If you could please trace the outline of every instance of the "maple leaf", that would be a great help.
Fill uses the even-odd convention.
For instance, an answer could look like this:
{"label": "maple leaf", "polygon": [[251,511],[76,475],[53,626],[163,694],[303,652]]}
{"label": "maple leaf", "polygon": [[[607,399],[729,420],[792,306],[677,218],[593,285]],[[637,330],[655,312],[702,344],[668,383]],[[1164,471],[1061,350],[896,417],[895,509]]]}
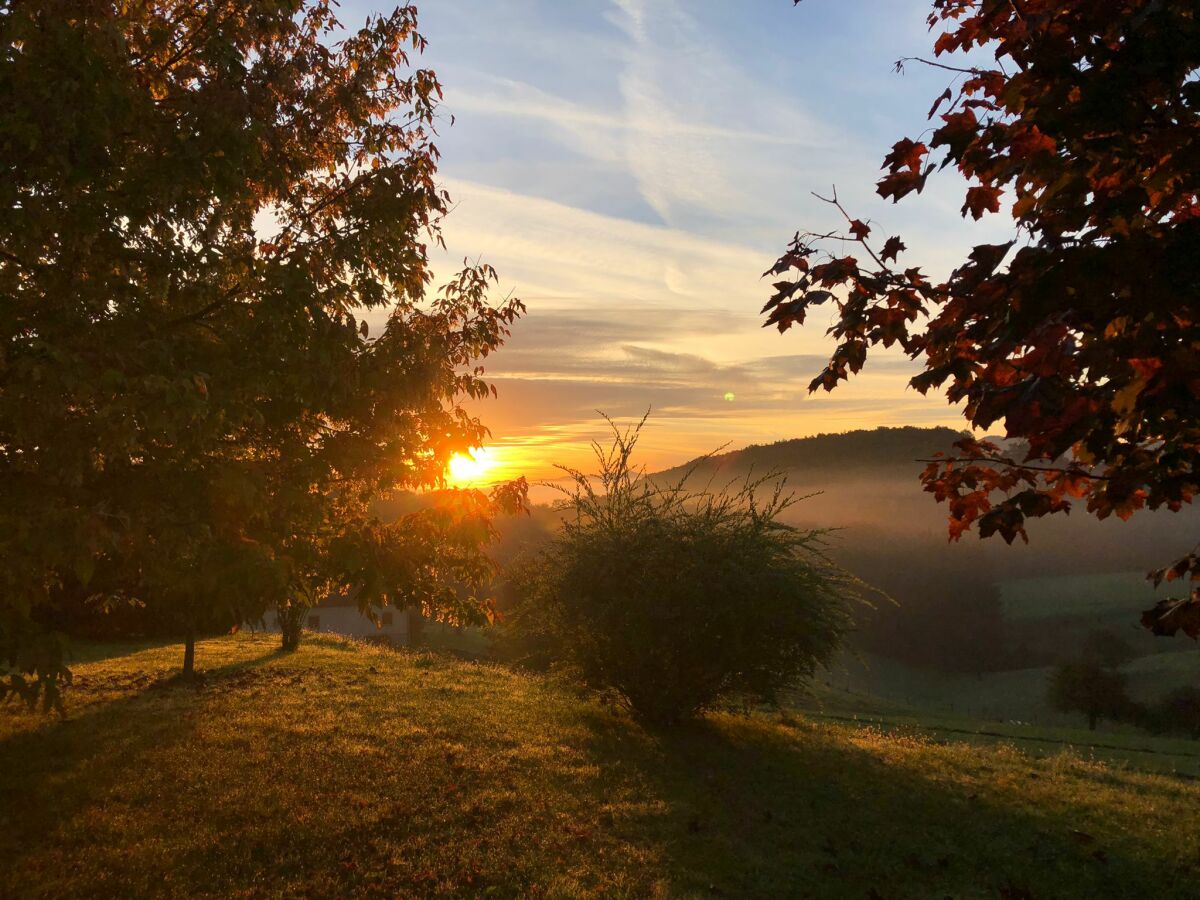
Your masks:
{"label": "maple leaf", "polygon": [[964,215],[969,211],[975,220],[980,220],[985,212],[998,213],[1000,208],[999,199],[1002,192],[1000,188],[989,186],[974,186],[968,189],[962,212]]}
{"label": "maple leaf", "polygon": [[881,259],[885,261],[889,260],[896,261],[899,253],[907,249],[899,236],[891,236],[885,243],[881,255]]}
{"label": "maple leaf", "polygon": [[1200,639],[1200,589],[1195,589],[1189,598],[1160,600],[1153,608],[1144,611],[1141,618],[1142,625],[1158,636],[1173,636],[1179,631],[1194,639]]}
{"label": "maple leaf", "polygon": [[891,169],[893,172],[903,168],[907,168],[915,171],[920,169],[923,160],[928,151],[928,147],[923,143],[915,142],[908,138],[904,138],[894,144],[891,152],[884,158],[883,167]]}
{"label": "maple leaf", "polygon": [[944,101],[951,100],[953,96],[951,88],[948,87],[935,101],[931,107],[927,115],[927,119],[932,119],[938,109]]}
{"label": "maple leaf", "polygon": [[870,226],[857,219],[850,221],[849,229],[856,239],[856,240],[863,241],[868,237],[871,231]]}
{"label": "maple leaf", "polygon": [[892,197],[894,203],[914,191],[920,192],[925,185],[925,176],[919,172],[901,171],[886,176],[877,183],[877,193],[884,198]]}

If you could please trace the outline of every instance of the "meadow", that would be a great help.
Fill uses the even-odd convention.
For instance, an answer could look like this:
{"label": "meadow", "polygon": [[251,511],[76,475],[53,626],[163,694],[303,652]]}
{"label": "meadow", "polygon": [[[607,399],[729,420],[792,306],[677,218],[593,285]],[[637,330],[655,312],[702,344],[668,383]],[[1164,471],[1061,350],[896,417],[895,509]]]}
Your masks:
{"label": "meadow", "polygon": [[244,634],[200,642],[197,654],[206,674],[192,685],[170,679],[182,649],[174,644],[92,646],[77,662],[65,720],[7,707],[0,716],[0,879],[4,896],[399,896],[422,895],[561,896],[1024,897],[1200,897],[1200,781],[1093,759],[1079,748],[1036,754],[1007,739],[974,740],[899,720],[870,723],[825,711],[721,713],[669,733],[646,730],[621,713],[545,678],[423,652],[387,650],[329,637],[307,638],[296,654],[278,653],[276,637]]}

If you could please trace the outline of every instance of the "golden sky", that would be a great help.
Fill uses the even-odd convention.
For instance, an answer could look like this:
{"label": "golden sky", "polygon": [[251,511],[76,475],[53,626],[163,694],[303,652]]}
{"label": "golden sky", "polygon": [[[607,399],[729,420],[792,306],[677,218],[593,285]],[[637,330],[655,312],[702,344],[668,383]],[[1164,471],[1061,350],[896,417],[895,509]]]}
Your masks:
{"label": "golden sky", "polygon": [[905,387],[913,364],[892,354],[874,357],[861,377],[831,394],[808,395],[806,386],[828,357],[827,312],[785,335],[761,329],[759,311],[771,291],[761,274],[780,255],[796,228],[830,229],[839,216],[811,195],[835,185],[848,208],[881,235],[901,234],[910,249],[899,261],[937,275],[947,273],[972,244],[1009,238],[1004,215],[969,223],[961,218],[962,186],[951,169],[937,176],[923,196],[893,207],[874,194],[880,161],[895,139],[922,131],[930,102],[945,88],[945,73],[916,68],[901,76],[891,72],[893,59],[928,52],[927,0],[889,0],[880,3],[730,4],[722,0],[624,0],[579,4],[540,0],[511,4],[463,0],[422,7],[422,28],[431,44],[422,64],[434,67],[445,88],[440,170],[455,205],[443,224],[449,251],[435,263],[443,275],[467,258],[491,263],[501,275],[500,295],[511,291],[529,307],[506,346],[485,361],[500,396],[472,408],[493,431],[481,465],[458,464],[458,481],[553,477],[555,463],[586,467],[589,440],[605,438],[600,410],[625,422],[653,409],[641,443],[641,461],[651,469],[667,467],[713,449],[879,425],[959,425],[962,421],[942,397],[923,398]]}

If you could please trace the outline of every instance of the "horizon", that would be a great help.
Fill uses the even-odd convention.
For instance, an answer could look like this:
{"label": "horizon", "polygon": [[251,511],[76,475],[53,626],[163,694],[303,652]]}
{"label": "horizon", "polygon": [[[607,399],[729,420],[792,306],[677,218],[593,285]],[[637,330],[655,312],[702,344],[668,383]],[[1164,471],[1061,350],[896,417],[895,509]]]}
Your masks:
{"label": "horizon", "polygon": [[[556,477],[556,464],[587,468],[590,440],[604,440],[608,430],[599,412],[625,422],[652,411],[639,447],[639,461],[653,471],[669,468],[725,445],[734,447],[879,426],[962,426],[961,411],[936,393],[924,398],[905,384],[919,368],[897,352],[878,352],[860,376],[831,393],[806,391],[831,349],[821,318],[785,335],[763,327],[759,310],[770,294],[768,270],[797,228],[828,226],[833,211],[810,195],[833,186],[856,215],[906,239],[909,263],[942,274],[974,244],[1011,230],[1001,216],[966,222],[959,213],[962,178],[948,170],[927,190],[924,203],[897,210],[874,193],[881,159],[896,137],[924,129],[929,99],[945,87],[946,74],[914,67],[896,75],[890,61],[928,49],[923,2],[894,2],[869,10],[816,3],[745,8],[732,17],[722,4],[620,0],[579,9],[541,0],[502,8],[475,1],[421,8],[420,27],[430,46],[416,64],[433,68],[445,85],[440,175],[455,205],[443,224],[448,250],[434,259],[439,279],[465,257],[491,263],[501,276],[496,296],[512,293],[528,305],[504,347],[484,362],[499,398],[468,406],[492,430],[484,467],[460,461],[452,483],[483,484],[524,475],[534,482]],[[339,17],[348,25],[379,9],[375,3],[343,5]]]}

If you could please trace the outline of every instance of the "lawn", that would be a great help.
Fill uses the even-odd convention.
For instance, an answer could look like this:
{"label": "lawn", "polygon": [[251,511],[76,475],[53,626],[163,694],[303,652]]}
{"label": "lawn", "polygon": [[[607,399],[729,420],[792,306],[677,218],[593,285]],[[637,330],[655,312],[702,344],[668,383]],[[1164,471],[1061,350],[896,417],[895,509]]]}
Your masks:
{"label": "lawn", "polygon": [[812,717],[720,714],[673,733],[649,733],[627,718],[545,680],[488,665],[366,647],[330,638],[311,639],[294,655],[279,654],[271,637],[245,635],[201,642],[197,655],[208,676],[194,687],[164,681],[182,654],[178,646],[111,648],[79,664],[66,721],[14,711],[0,713],[0,896],[390,896],[423,895],[918,897],[1200,897],[1200,782],[1108,766],[1068,753],[1037,758],[1005,744],[983,745]]}

